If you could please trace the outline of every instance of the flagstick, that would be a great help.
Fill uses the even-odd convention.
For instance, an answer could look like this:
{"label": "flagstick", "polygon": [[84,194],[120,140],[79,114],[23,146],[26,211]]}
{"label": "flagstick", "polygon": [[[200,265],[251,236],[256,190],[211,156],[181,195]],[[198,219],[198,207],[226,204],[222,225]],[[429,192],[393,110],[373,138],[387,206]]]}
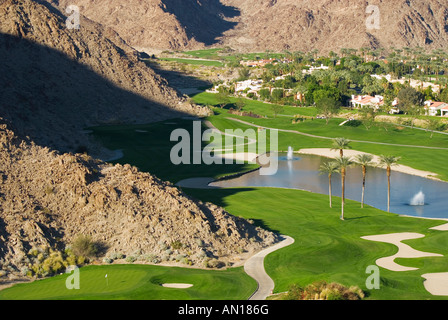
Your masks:
{"label": "flagstick", "polygon": [[107,285],[108,287],[108,275],[106,274],[105,276]]}

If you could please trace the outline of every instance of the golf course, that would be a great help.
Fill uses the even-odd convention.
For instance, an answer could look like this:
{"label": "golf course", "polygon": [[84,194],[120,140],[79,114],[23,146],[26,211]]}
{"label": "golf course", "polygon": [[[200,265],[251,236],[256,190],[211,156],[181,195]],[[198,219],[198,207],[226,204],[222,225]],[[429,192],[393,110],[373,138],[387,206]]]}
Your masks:
{"label": "golf course", "polygon": [[[331,209],[326,195],[296,189],[261,187],[243,187],[238,188],[181,188],[186,194],[205,202],[211,202],[224,208],[233,215],[252,220],[258,226],[295,239],[293,244],[269,254],[264,263],[266,271],[275,283],[274,294],[288,291],[291,285],[305,286],[318,281],[336,282],[348,286],[357,286],[365,292],[365,299],[379,300],[400,299],[406,300],[447,299],[442,295],[433,295],[425,289],[423,274],[448,272],[448,231],[432,229],[448,221],[401,216],[366,205],[362,209],[359,202],[345,199],[345,220],[340,220],[341,194],[333,194],[333,204]],[[275,116],[270,104],[247,100],[243,110],[263,116],[258,118],[231,114],[227,108],[220,108],[214,94],[202,93],[191,98],[197,103],[212,106],[215,115],[203,119],[203,130],[207,129],[205,120],[221,131],[228,129],[271,128],[278,129],[278,150],[285,152],[290,145],[296,150],[308,148],[331,148],[333,139],[341,136],[351,140],[350,147],[355,150],[378,155],[392,155],[400,157],[400,164],[420,170],[432,172],[437,179],[448,181],[448,171],[444,167],[448,153],[448,135],[428,132],[388,123],[381,124],[367,128],[363,126],[340,126],[344,118],[332,118],[327,125],[325,120],[316,118],[317,111],[311,107],[301,108],[285,106],[280,114]],[[257,283],[240,267],[217,270],[130,264],[92,265],[80,268],[80,290],[66,290],[67,274],[21,284],[0,291],[0,299],[93,299],[244,300],[249,298],[257,288]],[[173,183],[189,178],[206,177],[216,179],[257,169],[257,164],[205,165],[172,165],[169,152],[176,143],[169,140],[171,132],[179,127],[192,132],[192,119],[176,119],[147,125],[92,127],[93,135],[111,150],[121,150],[124,156],[111,162],[116,163],[128,163]],[[438,254],[438,256],[394,259],[396,264],[414,269],[409,271],[394,271],[380,267],[380,289],[370,289],[366,287],[367,269],[379,259],[397,254],[397,245],[366,240],[361,237],[409,232],[423,234],[421,238],[402,241],[416,250]],[[191,284],[190,288],[168,288],[161,285],[167,283]],[[313,118],[297,123],[291,121],[297,114]]]}

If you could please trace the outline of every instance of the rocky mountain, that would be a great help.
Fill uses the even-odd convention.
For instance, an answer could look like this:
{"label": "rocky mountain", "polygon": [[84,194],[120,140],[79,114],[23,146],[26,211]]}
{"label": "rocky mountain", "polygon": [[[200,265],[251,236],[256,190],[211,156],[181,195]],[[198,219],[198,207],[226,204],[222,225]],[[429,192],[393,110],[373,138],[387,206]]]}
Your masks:
{"label": "rocky mountain", "polygon": [[68,29],[65,16],[45,2],[46,6],[30,0],[8,0],[0,2],[0,57],[2,62],[0,66],[0,99],[0,115],[8,121],[17,134],[27,136],[40,145],[52,147],[64,152],[88,149],[93,154],[100,154],[98,147],[82,132],[86,127],[100,124],[150,122],[187,115],[207,115],[209,110],[188,103],[187,99],[169,86],[166,80],[160,76],[138,59],[138,53],[127,45],[112,29],[104,27],[81,16],[80,29]]}
{"label": "rocky mountain", "polygon": [[79,7],[82,14],[91,19],[112,28],[119,33],[121,37],[134,47],[154,49],[168,49],[201,48],[207,45],[211,45],[216,42],[216,38],[221,36],[223,32],[234,27],[236,23],[228,20],[238,15],[238,11],[231,7],[225,6],[218,0],[197,0],[193,1],[177,0],[147,0],[143,1],[137,0],[126,1],[112,0],[47,0],[51,3],[62,10],[71,5],[75,5]]}
{"label": "rocky mountain", "polygon": [[379,47],[388,48],[415,47],[420,46],[428,49],[443,48],[448,44],[448,2],[441,0],[429,0],[425,1],[415,0],[376,1],[354,0],[326,0],[304,1],[282,0],[222,0],[225,4],[237,7],[240,12],[237,29],[226,32],[223,42],[231,46],[254,51],[267,49],[276,50],[294,50],[309,51],[317,49],[321,52],[338,51],[342,48]]}
{"label": "rocky mountain", "polygon": [[[124,2],[119,1],[67,0],[52,1],[63,7],[72,4],[79,5],[82,12],[89,18],[114,29],[132,46],[141,48],[172,49],[200,48],[205,45],[229,46],[240,51],[295,50],[308,51],[317,49],[321,52],[336,51],[342,48],[379,47],[424,47],[429,49],[446,47],[448,43],[448,3],[443,0],[400,0],[392,1],[338,0],[194,0],[131,0]],[[372,16],[379,17],[379,29],[371,28]],[[371,5],[378,7],[374,12],[366,9]]]}

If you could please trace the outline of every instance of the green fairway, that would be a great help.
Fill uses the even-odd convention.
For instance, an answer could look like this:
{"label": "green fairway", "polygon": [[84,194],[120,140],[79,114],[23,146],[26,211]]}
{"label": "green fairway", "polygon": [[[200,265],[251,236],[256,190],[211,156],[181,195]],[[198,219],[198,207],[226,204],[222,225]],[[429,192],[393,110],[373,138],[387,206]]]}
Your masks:
{"label": "green fairway", "polygon": [[206,66],[223,67],[225,66],[225,64],[219,61],[209,60],[191,59],[175,58],[160,58],[160,60],[169,61],[173,61],[179,63],[185,64],[200,65]]}
{"label": "green fairway", "polygon": [[[146,125],[110,126],[98,127],[92,128],[95,138],[100,140],[106,147],[112,150],[123,149],[124,157],[113,162],[125,164],[129,163],[137,167],[143,171],[149,172],[164,180],[175,183],[183,179],[194,177],[211,177],[218,178],[224,176],[247,171],[257,168],[256,164],[227,164],[227,165],[187,164],[173,165],[170,159],[170,155],[171,149],[179,142],[170,140],[171,133],[176,129],[184,129],[188,131],[193,138],[193,122],[190,120],[176,119],[175,120]],[[208,143],[203,142],[203,147]]]}
{"label": "green fairway", "polygon": [[[445,298],[433,296],[425,290],[421,275],[427,273],[447,272],[448,258],[448,232],[432,230],[428,228],[443,224],[441,221],[402,217],[367,206],[363,210],[356,201],[347,201],[345,208],[345,221],[340,220],[340,199],[335,196],[333,210],[328,207],[328,196],[297,190],[265,188],[237,188],[233,189],[183,189],[186,193],[203,201],[208,201],[223,207],[233,215],[251,219],[259,226],[295,238],[294,244],[269,255],[265,262],[266,269],[275,282],[275,292],[285,292],[291,284],[297,283],[304,286],[318,280],[335,281],[348,286],[356,285],[366,291],[368,299],[432,299]],[[352,149],[377,154],[391,154],[402,157],[400,163],[419,169],[435,172],[443,179],[448,180],[448,174],[444,168],[448,150],[426,149],[417,146],[440,148],[448,147],[448,136],[437,134],[431,139],[428,132],[388,124],[375,126],[368,130],[363,126],[355,127],[338,126],[344,119],[333,119],[325,126],[325,120],[315,119],[293,124],[291,120],[294,114],[315,115],[315,108],[285,107],[281,116],[274,118],[269,104],[254,101],[246,104],[243,110],[264,115],[268,118],[243,117],[229,114],[226,109],[214,108],[215,114],[207,118],[218,130],[233,129],[248,129],[258,126],[298,131],[306,135],[290,132],[279,132],[279,150],[284,151],[291,145],[296,150],[304,148],[331,148],[333,137],[344,137],[361,142],[351,142]],[[170,150],[176,142],[169,141],[173,129],[183,128],[191,133],[192,120],[175,119],[154,124],[135,126],[118,126],[93,128],[95,137],[99,139],[110,149],[123,149],[124,157],[115,162],[132,164],[163,179],[175,182],[183,179],[195,177],[219,177],[252,169],[256,165],[173,165],[170,160]],[[140,299],[226,299],[231,296],[245,299],[253,289],[242,292],[229,283],[225,292],[209,292],[209,286],[217,281],[214,276],[234,272],[245,279],[243,269],[228,270],[223,273],[210,273],[202,277],[203,286],[196,285],[190,289],[178,290],[163,288],[150,281],[154,278],[139,269],[134,269],[130,280],[107,297],[111,299],[135,298]],[[413,259],[396,259],[397,264],[420,268],[416,271],[396,272],[381,268],[381,288],[377,290],[367,290],[365,283],[368,276],[365,269],[379,258],[395,254],[397,249],[394,245],[363,240],[362,236],[400,232],[415,232],[424,234],[425,238],[405,241],[409,245],[418,250],[440,254],[444,256]],[[178,272],[178,275],[194,277],[206,271],[193,271],[189,269],[154,269],[150,272],[163,273]],[[194,97],[197,103],[215,105],[215,96],[211,94],[201,94]],[[94,299],[102,296],[94,291],[68,298]],[[174,277],[177,282],[194,283]],[[233,120],[228,117],[249,122],[245,124]],[[165,292],[175,292],[173,296],[166,297]],[[246,279],[250,288],[255,284]],[[392,144],[404,144],[409,146],[385,145]],[[125,266],[131,268],[140,266]]]}
{"label": "green fairway", "polygon": [[[348,286],[356,285],[366,291],[369,299],[437,299],[424,289],[422,274],[427,273],[447,272],[448,258],[448,232],[429,230],[430,227],[441,225],[445,221],[440,221],[403,217],[381,211],[371,207],[360,209],[359,203],[349,200],[346,205],[346,221],[340,221],[340,198],[334,198],[334,209],[328,207],[328,196],[296,190],[265,188],[236,188],[234,189],[206,190],[190,189],[186,191],[204,201],[210,201],[224,207],[234,215],[253,220],[261,226],[295,238],[295,244],[270,254],[264,263],[268,273],[276,283],[275,292],[285,292],[291,284],[296,283],[304,286],[319,280],[335,281]],[[445,257],[410,259],[397,259],[397,262],[407,266],[416,266],[422,269],[414,271],[394,272],[381,268],[381,286],[379,290],[367,290],[365,283],[367,278],[366,269],[369,265],[375,265],[376,259],[396,254],[396,247],[393,245],[368,241],[360,238],[361,236],[400,232],[415,232],[425,234],[425,238],[404,242],[419,250],[441,254]]]}
{"label": "green fairway", "polygon": [[[66,280],[70,274],[65,274],[27,284],[19,284],[7,289],[0,291],[0,300],[62,300],[66,299],[93,300],[120,300],[124,299],[141,300],[246,300],[256,289],[256,282],[244,273],[242,267],[219,271],[140,265],[110,265],[106,266],[88,266],[80,269],[80,290],[74,289],[70,290],[66,288]],[[182,283],[194,285],[188,289],[167,288],[160,286],[165,283]]]}
{"label": "green fairway", "polygon": [[[228,128],[235,129],[239,128],[244,129],[253,128],[257,126],[296,131],[303,134],[279,131],[279,151],[286,151],[290,145],[296,150],[307,148],[331,148],[332,144],[331,138],[341,137],[362,142],[352,142],[351,146],[355,150],[371,153],[376,155],[387,154],[401,157],[400,163],[420,170],[434,172],[439,179],[448,181],[448,172],[445,168],[445,164],[448,157],[448,135],[435,133],[431,139],[431,133],[423,130],[413,129],[388,123],[378,123],[369,129],[361,125],[357,127],[341,126],[339,125],[347,119],[333,118],[327,126],[324,119],[310,119],[297,123],[292,123],[292,115],[313,116],[317,115],[315,108],[305,108],[285,106],[281,114],[275,118],[270,104],[247,100],[243,110],[266,116],[266,118],[258,118],[229,114],[226,109],[214,108],[216,114],[207,119],[220,130]],[[193,96],[194,101],[199,104],[210,105],[216,105],[216,95],[209,93],[203,93]],[[239,119],[252,124],[251,126],[237,122],[231,119]],[[424,146],[429,148],[412,147],[414,146]]]}

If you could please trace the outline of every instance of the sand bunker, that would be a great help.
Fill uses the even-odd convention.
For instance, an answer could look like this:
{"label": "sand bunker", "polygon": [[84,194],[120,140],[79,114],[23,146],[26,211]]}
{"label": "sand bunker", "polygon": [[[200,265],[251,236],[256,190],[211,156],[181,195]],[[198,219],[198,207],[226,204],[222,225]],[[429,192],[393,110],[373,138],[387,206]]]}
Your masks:
{"label": "sand bunker", "polygon": [[402,243],[401,241],[420,238],[424,237],[424,235],[417,233],[393,233],[395,234],[390,234],[370,236],[360,237],[363,239],[373,241],[389,243],[396,245],[398,248],[398,252],[394,255],[378,259],[375,263],[379,266],[392,271],[407,271],[418,270],[418,268],[405,267],[398,264],[393,261],[397,258],[412,258],[429,257],[444,256],[439,254],[423,252],[414,249],[408,245]]}
{"label": "sand bunker", "polygon": [[425,289],[429,292],[434,295],[443,296],[448,296],[448,272],[444,272],[446,273],[438,273],[424,274],[421,276],[427,280],[424,283]]}
{"label": "sand bunker", "polygon": [[169,288],[184,289],[189,288],[193,286],[192,284],[178,283],[166,283],[161,285],[164,287]]}

